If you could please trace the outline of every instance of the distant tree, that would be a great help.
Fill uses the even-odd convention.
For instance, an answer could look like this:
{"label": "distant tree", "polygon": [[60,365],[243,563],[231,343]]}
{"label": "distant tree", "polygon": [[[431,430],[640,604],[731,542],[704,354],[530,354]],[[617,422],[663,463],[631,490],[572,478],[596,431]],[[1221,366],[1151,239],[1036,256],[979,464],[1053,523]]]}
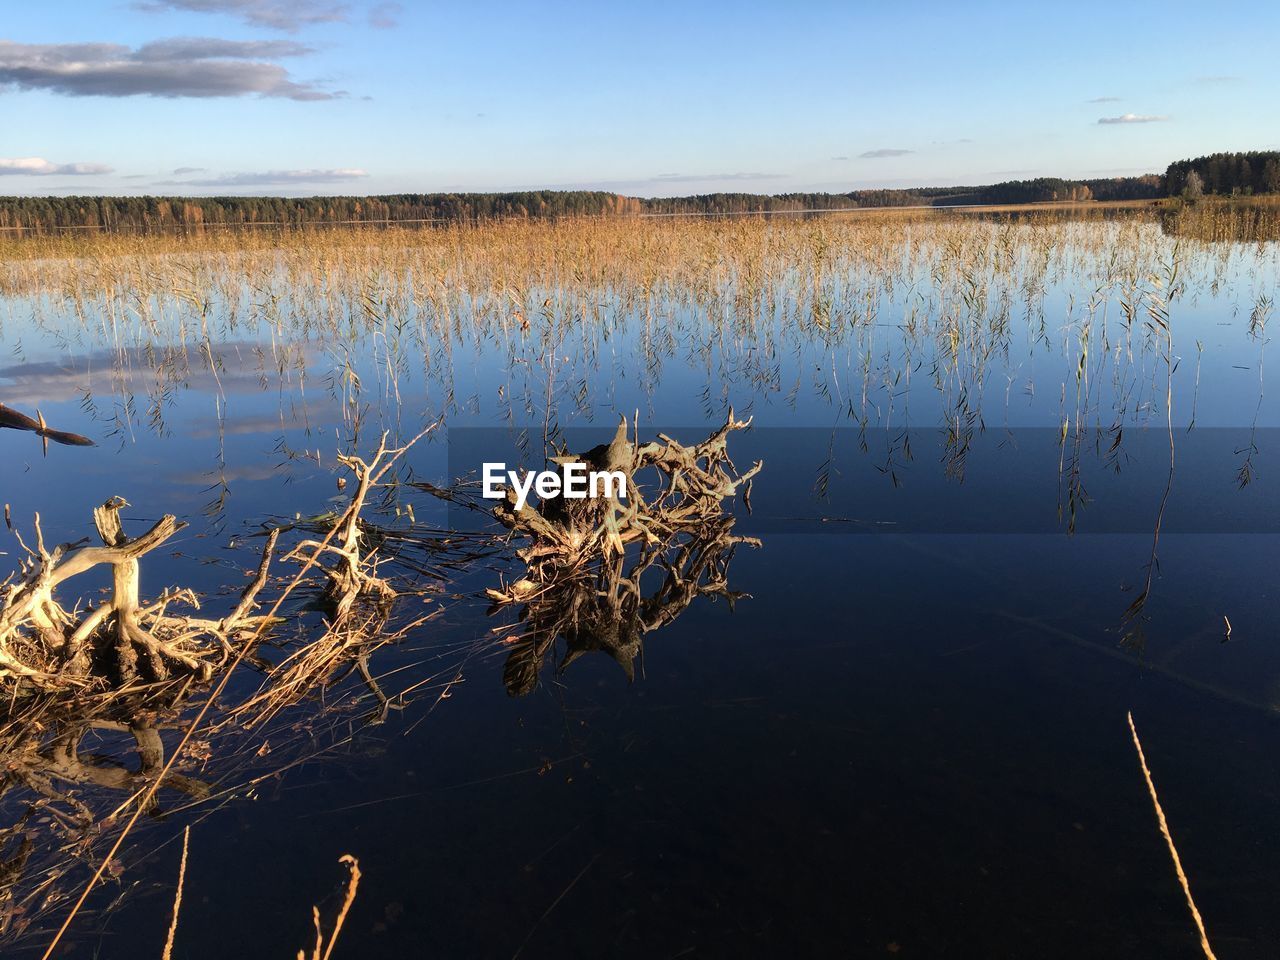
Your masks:
{"label": "distant tree", "polygon": [[1267,193],[1280,192],[1280,151],[1256,151],[1245,153],[1219,153],[1193,159],[1177,161],[1169,165],[1165,175],[1165,191],[1168,196],[1183,196],[1188,179],[1193,172],[1200,178],[1200,191],[1205,194],[1223,195]]}
{"label": "distant tree", "polygon": [[1143,176],[1087,180],[1081,182],[1090,189],[1093,199],[1101,201],[1152,199],[1163,195],[1163,177],[1152,174]]}
{"label": "distant tree", "polygon": [[1273,193],[1280,193],[1280,159],[1273,157],[1266,161],[1260,177],[1260,192]]}
{"label": "distant tree", "polygon": [[769,195],[733,193],[646,199],[592,191],[535,191],[515,193],[405,194],[359,197],[0,197],[0,227],[39,231],[79,226],[126,233],[153,230],[197,230],[215,226],[390,222],[470,222],[506,218],[540,218],[677,214],[799,213],[803,211],[892,206],[946,206],[972,204],[1016,204],[1052,201],[1108,201],[1219,193],[1280,193],[1280,150],[1245,154],[1219,154],[1171,163],[1165,174],[1080,181],[1044,178],[979,186],[928,187]]}

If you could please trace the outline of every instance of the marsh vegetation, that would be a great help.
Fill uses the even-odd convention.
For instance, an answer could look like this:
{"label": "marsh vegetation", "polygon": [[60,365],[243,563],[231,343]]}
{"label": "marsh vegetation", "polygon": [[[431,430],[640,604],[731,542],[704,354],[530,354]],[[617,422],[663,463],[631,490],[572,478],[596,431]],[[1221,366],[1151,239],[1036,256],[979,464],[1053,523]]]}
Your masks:
{"label": "marsh vegetation", "polygon": [[[543,952],[609,942],[623,955],[650,956],[704,946],[946,944],[962,920],[993,955],[1091,909],[1098,925],[1071,935],[1083,951],[1099,937],[1197,948],[1123,723],[1132,707],[1189,877],[1224,958],[1280,942],[1269,904],[1280,833],[1230,825],[1193,778],[1221,763],[1241,809],[1260,812],[1280,783],[1267,771],[1280,677],[1266,592],[1275,557],[1265,362],[1280,266],[1273,208],[1203,202],[1161,212],[965,214],[885,210],[800,219],[525,220],[439,227],[0,238],[0,407],[97,443],[51,447],[21,430],[0,435],[11,541],[0,618],[4,835],[0,937],[38,957],[77,905],[64,946],[160,955],[182,827],[194,827],[175,956],[287,952],[312,939],[306,887],[281,923],[270,872],[327,871],[340,853],[356,853],[365,876],[354,906],[341,892],[324,916],[351,915],[335,954]],[[627,474],[627,498],[496,505],[477,496],[482,459],[534,469],[575,461]],[[933,882],[895,839],[922,832],[947,863]],[[818,890],[801,861],[856,863],[841,891]],[[1038,842],[1067,866],[1019,889]],[[958,882],[978,884],[1002,917],[955,901]],[[218,910],[243,918],[215,947]],[[213,871],[262,874],[220,890]]]}

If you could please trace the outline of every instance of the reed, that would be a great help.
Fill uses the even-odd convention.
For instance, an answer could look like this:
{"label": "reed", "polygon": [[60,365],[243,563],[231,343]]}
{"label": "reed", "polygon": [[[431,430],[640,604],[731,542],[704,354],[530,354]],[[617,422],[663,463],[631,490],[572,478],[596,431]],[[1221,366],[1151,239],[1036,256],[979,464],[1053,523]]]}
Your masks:
{"label": "reed", "polygon": [[1147,763],[1131,712],[1128,715],[1128,722],[1140,765],[1156,815],[1158,826],[1168,848],[1177,878],[1185,898],[1199,937],[1200,946],[1207,960],[1217,960],[1209,942],[1203,919],[1192,895],[1189,881],[1183,868],[1180,856],[1175,845]]}

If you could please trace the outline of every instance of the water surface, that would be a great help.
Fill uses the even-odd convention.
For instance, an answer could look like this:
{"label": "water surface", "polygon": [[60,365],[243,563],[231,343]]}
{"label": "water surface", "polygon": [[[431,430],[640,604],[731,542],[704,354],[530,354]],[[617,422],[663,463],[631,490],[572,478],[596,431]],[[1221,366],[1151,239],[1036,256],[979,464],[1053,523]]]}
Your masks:
{"label": "water surface", "polygon": [[[611,436],[617,415],[692,442],[734,413],[754,420],[729,446],[739,466],[765,461],[737,529],[763,541],[726,559],[736,603],[700,597],[645,640],[629,681],[617,658],[591,652],[557,673],[554,654],[531,693],[513,698],[504,683],[503,614],[488,615],[481,591],[512,563],[495,556],[444,589],[448,609],[377,665],[407,686],[428,675],[446,677],[377,727],[352,719],[338,749],[233,798],[195,824],[175,957],[290,956],[311,939],[310,903],[336,904],[342,852],[359,856],[364,878],[336,957],[1100,956],[1199,957],[1199,946],[1140,772],[1125,717],[1131,711],[1218,957],[1266,957],[1280,950],[1277,801],[1276,499],[1271,487],[1280,410],[1265,400],[1266,325],[1278,275],[1275,243],[1208,243],[1166,235],[1151,222],[991,222],[940,218],[661,226],[639,240],[602,226],[584,238],[561,227],[380,236],[363,244],[261,243],[242,255],[195,250],[10,267],[0,324],[0,400],[98,440],[96,449],[42,448],[32,435],[0,432],[4,495],[19,526],[38,510],[48,541],[85,536],[92,507],[119,493],[137,524],[171,511],[191,523],[161,562],[144,567],[144,590],[182,583],[216,596],[253,562],[243,543],[263,522],[317,514],[338,502],[334,454],[444,423],[413,450],[401,478],[444,485],[475,475],[483,458],[536,462],[548,433],[581,450]],[[71,956],[159,956],[176,867],[179,814],[150,825],[72,937]],[[405,485],[382,519],[391,524],[474,527],[479,518]],[[30,799],[12,790],[3,803],[16,818]],[[15,945],[39,955],[46,937]]]}

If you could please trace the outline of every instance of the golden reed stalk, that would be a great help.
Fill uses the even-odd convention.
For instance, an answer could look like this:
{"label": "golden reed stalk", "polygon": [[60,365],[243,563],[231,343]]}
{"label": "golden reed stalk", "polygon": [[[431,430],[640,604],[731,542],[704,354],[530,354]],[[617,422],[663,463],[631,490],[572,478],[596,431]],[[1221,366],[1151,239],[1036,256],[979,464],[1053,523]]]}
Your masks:
{"label": "golden reed stalk", "polygon": [[1128,715],[1128,721],[1139,760],[1154,807],[1160,830],[1167,844],[1175,870],[1200,937],[1201,948],[1208,960],[1217,960],[1210,945],[1203,920],[1193,898],[1187,877],[1183,869],[1180,858],[1173,841],[1164,812],[1158,798],[1151,774],[1146,762],[1131,712]]}
{"label": "golden reed stalk", "polygon": [[171,960],[172,950],[176,932],[181,904],[188,854],[190,826],[185,826],[183,836],[183,844],[171,921],[162,955],[162,960]]}

